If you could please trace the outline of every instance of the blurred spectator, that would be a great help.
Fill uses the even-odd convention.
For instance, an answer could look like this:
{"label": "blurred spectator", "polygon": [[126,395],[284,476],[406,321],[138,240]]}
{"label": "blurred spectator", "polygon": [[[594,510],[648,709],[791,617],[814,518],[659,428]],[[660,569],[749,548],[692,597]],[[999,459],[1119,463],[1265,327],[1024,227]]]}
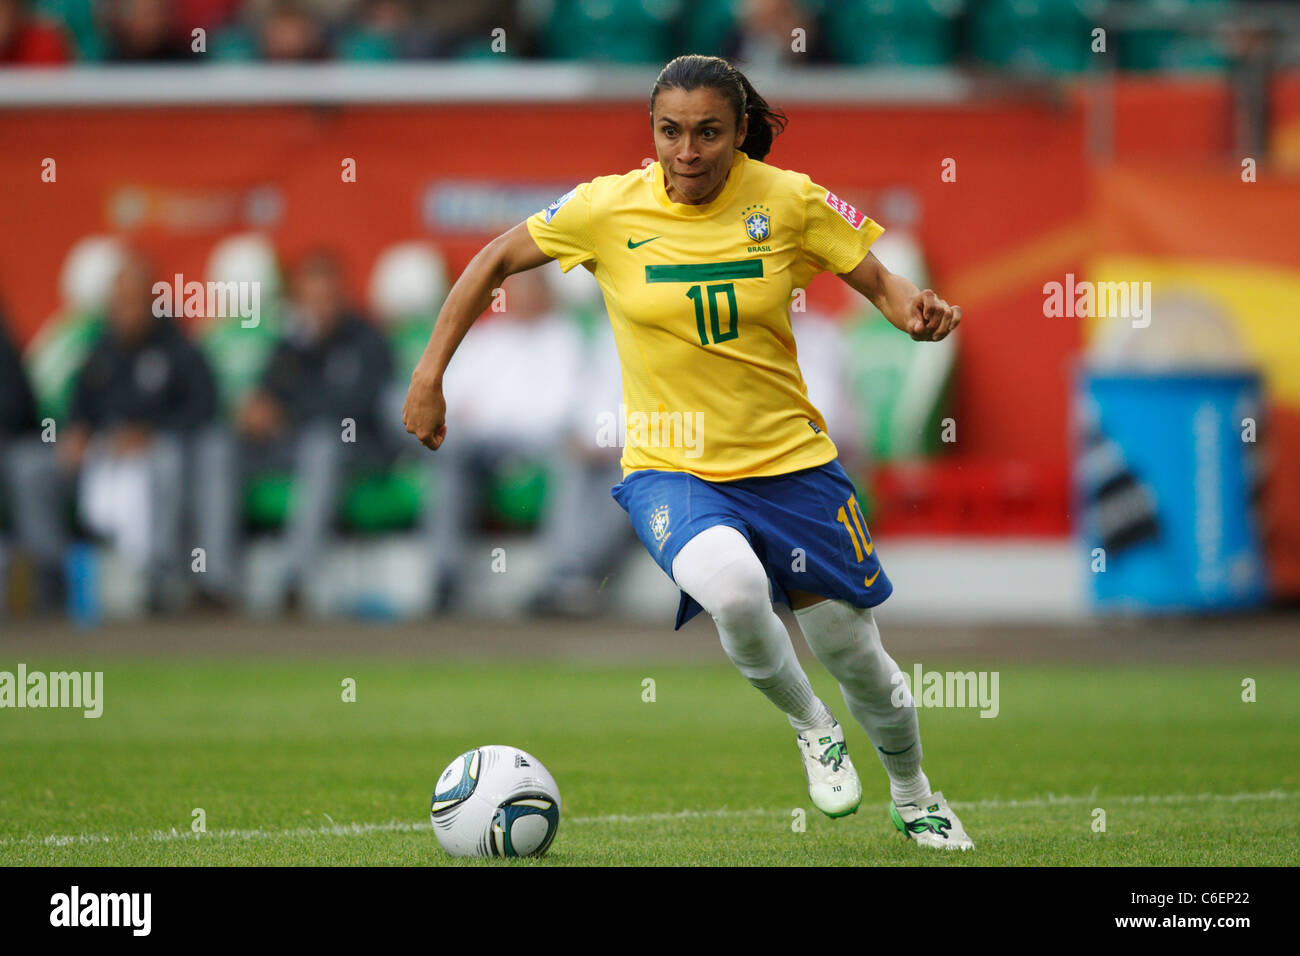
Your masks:
{"label": "blurred spectator", "polygon": [[53,446],[29,445],[14,459],[16,494],[20,502],[19,534],[46,574],[58,576],[67,535],[63,517],[65,502],[75,483],[79,513],[88,530],[108,538],[128,563],[145,576],[151,606],[174,603],[189,566],[181,547],[184,442],[194,430],[211,421],[215,408],[215,388],[205,360],[170,318],[153,314],[152,283],[146,262],[131,255],[116,277],[107,308],[106,327],[76,377],[69,418]]}
{"label": "blurred spectator", "polygon": [[846,358],[849,346],[840,323],[829,317],[813,311],[791,311],[792,332],[796,343],[798,364],[811,402],[821,413],[838,451],[838,457],[846,471],[854,475],[866,464],[863,437],[864,425],[858,402],[853,393]]}
{"label": "blurred spectator", "polygon": [[36,429],[36,410],[35,399],[21,360],[20,352],[9,334],[4,317],[0,314],[0,449],[8,442],[32,432]]}
{"label": "blurred spectator", "polygon": [[30,441],[36,428],[36,408],[35,399],[26,375],[18,348],[9,336],[4,318],[0,315],[0,610],[3,610],[7,564],[7,532],[14,524],[12,517],[17,507],[12,476],[13,449],[18,443]]}
{"label": "blurred spectator", "polygon": [[170,317],[155,315],[151,277],[146,263],[137,258],[130,261],[117,278],[109,305],[107,328],[78,377],[66,436],[59,443],[60,457],[66,467],[80,467],[79,511],[88,528],[110,539],[131,563],[149,575],[152,603],[171,599],[170,589],[187,574],[189,563],[181,548],[184,442],[195,430],[213,421],[216,404],[215,386],[207,362]]}
{"label": "blurred spectator", "polygon": [[635,534],[624,513],[609,493],[622,477],[620,461],[623,448],[614,440],[622,402],[621,369],[610,323],[602,310],[582,354],[578,384],[566,436],[550,459],[549,501],[541,531],[544,551],[548,558],[548,574],[527,605],[534,615],[590,616],[600,611],[599,596],[606,576],[611,572]]}
{"label": "blurred spectator", "polygon": [[424,22],[417,18],[410,0],[365,0],[356,21],[341,37],[338,43],[338,53],[342,58],[350,60],[383,60],[425,58],[437,55],[441,52]]}
{"label": "blurred spectator", "polygon": [[57,26],[33,15],[28,0],[0,0],[0,65],[14,66],[55,65],[67,62],[70,58],[70,51],[64,36]]}
{"label": "blurred spectator", "polygon": [[121,61],[144,62],[173,61],[191,57],[189,39],[177,24],[172,5],[166,0],[120,0],[114,7],[110,23],[113,59]]}
{"label": "blurred spectator", "polygon": [[434,575],[434,602],[440,610],[449,607],[457,597],[470,527],[476,513],[482,475],[495,472],[520,459],[546,463],[563,443],[571,418],[582,355],[582,340],[577,324],[570,316],[556,311],[540,268],[510,276],[504,284],[505,313],[480,320],[462,342],[445,375],[444,393],[447,403],[448,436],[439,450],[428,456],[436,495],[426,506],[424,522]]}
{"label": "blurred spectator", "polygon": [[[827,60],[816,20],[797,0],[745,0],[741,13],[730,36],[724,44],[724,55],[749,69],[771,69]],[[796,36],[800,36],[799,48],[796,50]],[[803,31],[802,35],[795,35],[796,29]]]}
{"label": "blurred spectator", "polygon": [[276,62],[311,61],[324,58],[326,54],[326,39],[322,25],[307,8],[297,3],[283,2],[275,5],[260,22],[258,30],[258,44],[262,58]]}
{"label": "blurred spectator", "polygon": [[334,254],[320,250],[306,256],[295,271],[284,334],[274,349],[261,382],[241,408],[238,417],[243,474],[292,470],[295,490],[286,531],[286,567],[278,588],[282,597],[297,596],[312,565],[324,553],[334,524],[344,479],[360,470],[382,468],[391,457],[391,444],[384,439],[381,420],[385,390],[393,371],[392,357],[383,336],[346,303],[340,265]]}

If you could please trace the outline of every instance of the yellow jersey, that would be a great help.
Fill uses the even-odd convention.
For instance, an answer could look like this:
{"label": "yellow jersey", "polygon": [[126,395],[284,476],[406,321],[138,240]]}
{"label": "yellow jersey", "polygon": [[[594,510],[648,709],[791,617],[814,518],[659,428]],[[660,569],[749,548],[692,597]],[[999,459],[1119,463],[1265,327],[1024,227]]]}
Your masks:
{"label": "yellow jersey", "polygon": [[667,196],[661,164],[582,183],[525,222],[541,252],[559,261],[565,272],[579,264],[593,273],[603,292],[622,370],[623,406],[618,417],[623,475],[642,469],[688,472],[710,482],[783,474],[825,464],[838,455],[821,413],[810,402],[798,364],[789,311],[793,296],[823,270],[846,274],[860,264],[883,228],[803,174],[758,162],[736,149],[723,191],[711,202],[697,205],[675,203]]}

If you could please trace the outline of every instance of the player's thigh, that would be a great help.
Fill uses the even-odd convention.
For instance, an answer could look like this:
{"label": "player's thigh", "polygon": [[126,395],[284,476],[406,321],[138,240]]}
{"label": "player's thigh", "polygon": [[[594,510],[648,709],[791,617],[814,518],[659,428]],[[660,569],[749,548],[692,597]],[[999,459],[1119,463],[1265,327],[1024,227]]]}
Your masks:
{"label": "player's thigh", "polygon": [[713,616],[732,617],[766,611],[771,607],[767,572],[745,535],[735,527],[727,524],[717,524],[699,531],[680,549],[672,562],[672,577],[681,589],[692,596]]}

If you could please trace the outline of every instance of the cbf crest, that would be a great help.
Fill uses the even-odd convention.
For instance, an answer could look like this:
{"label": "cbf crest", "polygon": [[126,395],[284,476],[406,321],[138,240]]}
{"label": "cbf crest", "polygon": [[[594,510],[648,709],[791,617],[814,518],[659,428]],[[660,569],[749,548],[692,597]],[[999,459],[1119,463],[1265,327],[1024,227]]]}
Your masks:
{"label": "cbf crest", "polygon": [[669,516],[669,505],[661,505],[652,512],[650,520],[650,529],[655,540],[661,545],[668,534]]}
{"label": "cbf crest", "polygon": [[742,211],[742,218],[747,236],[751,241],[760,242],[768,239],[771,235],[771,227],[770,208],[761,204],[753,204]]}

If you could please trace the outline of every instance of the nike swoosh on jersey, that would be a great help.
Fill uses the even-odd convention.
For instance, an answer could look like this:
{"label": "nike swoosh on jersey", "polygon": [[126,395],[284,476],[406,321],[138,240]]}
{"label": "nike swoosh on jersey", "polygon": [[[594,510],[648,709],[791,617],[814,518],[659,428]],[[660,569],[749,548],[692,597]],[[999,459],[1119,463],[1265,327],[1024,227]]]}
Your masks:
{"label": "nike swoosh on jersey", "polygon": [[628,249],[633,249],[662,237],[661,236],[657,236],[634,243],[630,237],[628,238],[627,243]]}
{"label": "nike swoosh on jersey", "polygon": [[871,587],[881,572],[881,568],[878,567],[876,573],[868,578],[864,576],[864,583],[866,587]]}

